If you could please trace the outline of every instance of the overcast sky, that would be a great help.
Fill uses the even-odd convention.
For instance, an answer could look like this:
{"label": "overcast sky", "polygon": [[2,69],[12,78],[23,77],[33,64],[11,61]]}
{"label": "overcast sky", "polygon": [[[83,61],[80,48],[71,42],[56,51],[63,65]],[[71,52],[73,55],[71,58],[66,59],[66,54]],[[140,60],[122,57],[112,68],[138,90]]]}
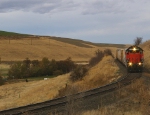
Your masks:
{"label": "overcast sky", "polygon": [[93,42],[100,43],[122,43],[133,44],[135,37],[142,37],[144,42],[145,41],[150,39],[150,0],[0,0],[0,30],[29,34],[42,35],[55,36],[71,38],[76,39],[80,39]]}

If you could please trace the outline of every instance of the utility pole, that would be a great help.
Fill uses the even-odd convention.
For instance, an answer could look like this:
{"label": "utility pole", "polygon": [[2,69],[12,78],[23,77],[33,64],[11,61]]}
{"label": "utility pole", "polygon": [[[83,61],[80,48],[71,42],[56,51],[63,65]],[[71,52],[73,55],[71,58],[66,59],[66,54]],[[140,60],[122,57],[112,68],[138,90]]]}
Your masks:
{"label": "utility pole", "polygon": [[10,36],[9,38],[9,45],[10,43]]}
{"label": "utility pole", "polygon": [[49,47],[50,45],[50,37],[49,39]]}
{"label": "utility pole", "polygon": [[32,44],[32,36],[31,38],[31,46]]}

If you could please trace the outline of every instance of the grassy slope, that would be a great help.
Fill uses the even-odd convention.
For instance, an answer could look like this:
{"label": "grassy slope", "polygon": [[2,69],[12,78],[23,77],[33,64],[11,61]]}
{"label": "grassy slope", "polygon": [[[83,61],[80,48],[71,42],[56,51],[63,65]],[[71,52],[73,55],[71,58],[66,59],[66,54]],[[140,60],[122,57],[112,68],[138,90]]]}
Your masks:
{"label": "grassy slope", "polygon": [[91,57],[94,51],[100,47],[98,47],[88,48],[75,46],[73,45],[67,44],[54,40],[50,40],[45,38],[43,39],[41,38],[36,40],[32,40],[32,44],[31,46],[31,41],[29,37],[28,39],[20,40],[11,40],[9,45],[9,43],[8,40],[0,40],[0,50],[1,48],[0,56],[2,61],[21,61],[28,57],[30,59],[36,59],[40,60],[44,57],[48,57],[50,59],[62,60],[68,58],[68,57],[72,57],[73,60],[78,61],[88,61]]}
{"label": "grassy slope", "polygon": [[144,65],[148,70],[150,73],[150,40],[145,42],[140,46],[143,48],[144,52]]}
{"label": "grassy slope", "polygon": [[[125,45],[121,44],[114,44],[100,43],[94,43],[86,41],[80,40],[71,39],[67,38],[61,38],[57,37],[55,38],[50,38],[52,39],[66,43],[67,43],[81,47],[93,48],[91,47],[93,46],[102,47],[125,47]],[[91,44],[92,46],[90,46]]]}
{"label": "grassy slope", "polygon": [[12,32],[0,31],[0,38],[8,39],[12,38],[10,39],[19,38],[20,38],[32,36],[33,35],[23,34]]}
{"label": "grassy slope", "polygon": [[68,81],[68,75],[64,75],[54,78],[52,78],[48,80],[33,81],[25,82],[25,79],[24,82],[23,82],[11,84],[7,84],[0,87],[0,110],[2,110],[17,107],[34,103],[45,101],[53,98],[58,94],[58,90],[64,87],[65,85]]}
{"label": "grassy slope", "polygon": [[[70,84],[70,87],[74,88],[76,87],[81,93],[81,91],[85,91],[91,89],[101,86],[105,85],[116,80],[122,76],[122,74],[123,73],[119,72],[119,67],[120,67],[111,56],[105,56],[102,60],[101,62],[100,62],[96,65],[90,69],[83,79],[83,80],[73,83]],[[126,72],[125,70],[124,72]]]}

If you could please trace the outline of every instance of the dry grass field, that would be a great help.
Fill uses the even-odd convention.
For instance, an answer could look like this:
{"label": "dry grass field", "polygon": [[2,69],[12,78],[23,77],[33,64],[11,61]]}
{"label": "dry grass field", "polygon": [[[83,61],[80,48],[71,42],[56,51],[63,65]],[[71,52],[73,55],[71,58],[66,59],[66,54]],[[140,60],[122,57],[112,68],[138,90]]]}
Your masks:
{"label": "dry grass field", "polygon": [[[25,59],[25,58],[29,58],[31,60],[37,59],[40,60],[44,57],[46,57],[51,60],[52,59],[59,60],[63,60],[69,57],[71,57],[73,61],[89,61],[89,59],[93,56],[95,51],[98,49],[102,50],[108,48],[106,47],[100,47],[89,44],[85,44],[89,46],[90,47],[81,47],[67,43],[62,42],[57,40],[51,39],[50,39],[47,37],[39,37],[39,38],[32,39],[34,38],[15,39],[9,40],[11,41],[4,39],[0,39],[0,49],[1,49],[0,53],[0,57],[1,61],[21,61]],[[72,42],[74,42],[73,40]]]}
{"label": "dry grass field", "polygon": [[[107,105],[103,104],[103,106],[101,108],[93,109],[87,111],[81,112],[81,115],[149,115],[150,111],[149,101],[150,95],[149,90],[150,84],[150,78],[141,78],[133,82],[132,83],[132,84],[125,87],[119,90],[117,95],[117,92],[115,92],[116,96],[118,96],[114,103]],[[144,83],[148,81],[149,83],[147,84]],[[108,101],[111,100],[110,98]],[[100,101],[99,103],[101,103]]]}
{"label": "dry grass field", "polygon": [[0,110],[2,110],[17,107],[30,104],[41,102],[52,99],[57,95],[58,95],[58,90],[59,90],[64,87],[65,87],[65,85],[68,81],[68,74],[60,76],[53,78],[47,80],[33,81],[16,83],[12,84],[8,84],[1,86],[0,87]]}
{"label": "dry grass field", "polygon": [[150,72],[150,40],[148,41],[147,41],[142,44],[141,45],[141,46],[144,50],[144,65],[146,69]]}

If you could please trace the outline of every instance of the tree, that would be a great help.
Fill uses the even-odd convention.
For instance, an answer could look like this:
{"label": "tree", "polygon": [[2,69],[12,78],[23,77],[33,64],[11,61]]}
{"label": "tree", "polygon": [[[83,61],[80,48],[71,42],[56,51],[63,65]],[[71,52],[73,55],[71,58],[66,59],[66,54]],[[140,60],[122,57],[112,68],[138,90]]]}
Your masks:
{"label": "tree", "polygon": [[144,38],[140,37],[137,37],[134,41],[134,45],[138,45],[137,46],[141,44],[142,43],[142,39]]}
{"label": "tree", "polygon": [[35,60],[31,61],[32,66],[39,66],[40,62],[38,60]]}
{"label": "tree", "polygon": [[9,70],[9,74],[8,72],[9,78],[13,79],[14,77],[15,79],[22,78],[21,67],[21,63],[19,61],[18,63],[12,64]]}
{"label": "tree", "polygon": [[29,58],[26,58],[23,62],[23,63],[28,69],[30,67],[31,61],[30,62]]}
{"label": "tree", "polygon": [[40,64],[41,70],[42,73],[40,74],[45,75],[51,75],[52,74],[50,70],[50,62],[48,58],[44,57],[41,62]]}
{"label": "tree", "polygon": [[58,70],[60,70],[64,73],[67,73],[71,71],[75,68],[75,64],[74,63],[71,59],[70,57],[65,60],[58,61],[57,64]]}

